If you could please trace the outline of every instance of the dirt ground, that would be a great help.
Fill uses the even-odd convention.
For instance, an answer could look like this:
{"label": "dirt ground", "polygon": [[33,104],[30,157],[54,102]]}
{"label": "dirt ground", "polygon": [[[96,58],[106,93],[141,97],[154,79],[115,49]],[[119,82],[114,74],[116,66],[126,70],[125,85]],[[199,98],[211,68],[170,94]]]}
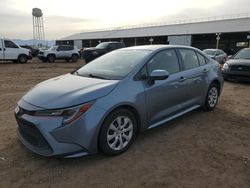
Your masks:
{"label": "dirt ground", "polygon": [[139,135],[135,142],[127,152],[119,156],[109,157],[98,154],[91,156],[73,159],[47,158],[40,157],[30,152],[19,143],[16,136],[16,124],[13,113],[16,104],[23,94],[36,84],[49,78],[70,72],[85,63],[81,61],[77,63],[58,62],[51,64],[42,63],[34,60],[25,64],[17,64],[0,62],[0,188],[11,187],[93,187],[132,187],[136,188],[143,187],[199,187],[225,187],[250,188],[250,84],[225,82],[224,89],[216,109],[211,112],[205,112],[200,109],[187,114],[167,124],[145,132]]}

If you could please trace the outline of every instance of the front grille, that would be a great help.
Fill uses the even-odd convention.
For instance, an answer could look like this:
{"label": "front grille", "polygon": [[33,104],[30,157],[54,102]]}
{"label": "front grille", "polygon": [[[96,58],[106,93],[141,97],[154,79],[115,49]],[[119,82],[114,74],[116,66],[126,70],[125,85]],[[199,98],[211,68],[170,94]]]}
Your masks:
{"label": "front grille", "polygon": [[250,66],[242,65],[232,65],[231,67],[230,65],[230,70],[235,71],[250,71]]}
{"label": "front grille", "polygon": [[43,154],[45,152],[46,154],[51,153],[52,153],[52,149],[51,148],[46,140],[40,132],[36,127],[35,125],[27,121],[16,116],[16,118],[18,125],[18,130],[23,139],[31,145],[40,151],[41,150],[43,150]]}

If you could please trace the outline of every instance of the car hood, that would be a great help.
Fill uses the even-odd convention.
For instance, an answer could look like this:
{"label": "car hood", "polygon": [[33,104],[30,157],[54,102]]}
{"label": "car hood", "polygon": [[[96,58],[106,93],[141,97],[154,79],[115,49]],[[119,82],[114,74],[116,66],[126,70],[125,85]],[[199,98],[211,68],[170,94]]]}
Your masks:
{"label": "car hood", "polygon": [[91,78],[83,77],[75,75],[70,74],[66,74],[61,76],[50,79],[41,83],[37,85],[24,95],[23,100],[35,106],[47,109],[56,109],[69,107],[81,104],[86,102],[91,101],[104,96],[110,93],[115,87],[119,81],[115,80],[106,80]]}
{"label": "car hood", "polygon": [[32,51],[26,48],[20,47],[20,49],[27,52],[28,54],[30,51]]}
{"label": "car hood", "polygon": [[227,63],[230,65],[241,65],[250,66],[250,59],[231,59],[226,62]]}

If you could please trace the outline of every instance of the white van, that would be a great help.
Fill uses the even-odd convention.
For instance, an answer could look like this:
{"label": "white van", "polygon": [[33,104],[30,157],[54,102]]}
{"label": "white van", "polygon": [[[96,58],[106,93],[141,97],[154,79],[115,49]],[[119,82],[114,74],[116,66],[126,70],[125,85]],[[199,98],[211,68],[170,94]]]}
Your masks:
{"label": "white van", "polygon": [[6,39],[0,38],[0,60],[10,60],[14,62],[25,63],[30,59],[32,58],[31,55],[30,50],[23,48],[22,48],[14,42],[8,39]]}

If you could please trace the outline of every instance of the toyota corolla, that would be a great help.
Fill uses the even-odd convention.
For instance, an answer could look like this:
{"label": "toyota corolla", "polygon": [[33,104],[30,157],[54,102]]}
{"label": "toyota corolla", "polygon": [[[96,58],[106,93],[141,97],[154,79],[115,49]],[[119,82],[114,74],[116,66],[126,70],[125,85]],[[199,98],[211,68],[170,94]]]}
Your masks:
{"label": "toyota corolla", "polygon": [[133,142],[139,132],[161,125],[175,118],[200,107],[209,111],[214,109],[218,101],[223,85],[223,78],[219,64],[199,50],[191,47],[159,45],[151,45],[126,48],[111,52],[99,58],[71,73],[47,80],[37,85],[25,94],[18,104],[15,110],[15,116],[18,124],[17,133],[19,140],[30,150],[40,155],[49,156],[77,157],[100,152],[110,155],[116,155],[126,151]]}

